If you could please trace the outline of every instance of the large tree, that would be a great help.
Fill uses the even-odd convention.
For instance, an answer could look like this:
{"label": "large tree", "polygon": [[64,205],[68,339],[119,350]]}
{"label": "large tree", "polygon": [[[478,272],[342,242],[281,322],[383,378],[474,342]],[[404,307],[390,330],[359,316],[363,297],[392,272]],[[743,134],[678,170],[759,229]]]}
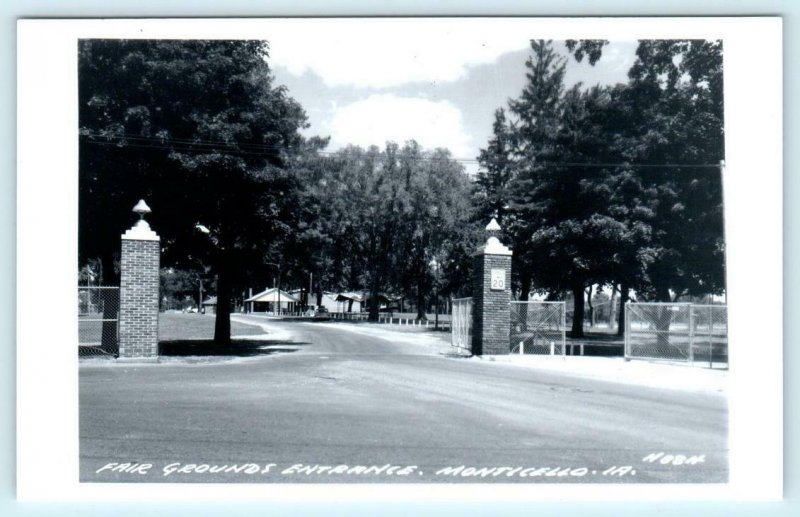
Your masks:
{"label": "large tree", "polygon": [[408,196],[408,210],[403,219],[404,223],[401,233],[399,269],[403,272],[404,295],[415,298],[418,319],[425,319],[431,295],[433,290],[441,291],[441,286],[436,285],[450,270],[451,262],[457,259],[449,242],[461,236],[461,228],[470,217],[469,199],[470,181],[461,164],[453,160],[448,150],[440,149],[424,153],[416,142],[410,141],[402,149],[400,155],[401,168],[404,172],[404,188]]}
{"label": "large tree", "polygon": [[480,150],[478,161],[482,168],[476,175],[475,180],[476,193],[475,200],[476,209],[475,214],[478,220],[488,222],[494,216],[503,227],[511,195],[510,187],[515,175],[514,150],[514,127],[509,123],[504,108],[498,108],[495,112],[495,119],[493,125],[493,133],[486,148]]}
{"label": "large tree", "polygon": [[523,249],[531,259],[532,278],[535,286],[555,296],[570,291],[573,299],[572,335],[576,337],[583,334],[584,291],[587,286],[608,282],[611,275],[612,250],[621,250],[628,228],[610,212],[608,203],[615,179],[615,170],[607,164],[614,161],[606,142],[608,127],[607,115],[611,99],[607,90],[597,87],[584,91],[577,86],[564,93],[561,101],[560,124],[552,130],[550,145],[554,152],[548,161],[521,174],[516,183],[515,210],[520,221],[525,221],[530,232]]}
{"label": "large tree", "polygon": [[625,154],[630,162],[642,164],[637,171],[643,185],[649,192],[654,205],[652,255],[646,271],[646,282],[639,286],[642,293],[660,301],[671,301],[687,295],[701,295],[720,292],[725,288],[724,271],[724,248],[721,171],[718,165],[724,158],[724,132],[722,78],[722,41],[688,40],[641,41],[637,49],[637,59],[629,72],[630,82],[626,94],[631,120],[627,136],[634,145],[628,145]]}
{"label": "large tree", "polygon": [[[333,153],[310,159],[303,172],[305,186],[298,235],[298,240],[306,251],[302,254],[308,267],[313,270],[317,289],[323,284],[330,289],[366,290],[368,294],[370,318],[377,318],[381,302],[388,296],[411,300],[422,319],[430,302],[435,280],[442,280],[441,291],[449,294],[450,276],[455,261],[460,261],[457,248],[451,243],[459,241],[470,212],[469,198],[470,180],[460,164],[444,149],[428,151],[412,140],[401,146],[389,141],[383,149],[351,146]],[[438,276],[430,266],[434,258],[442,267]]]}
{"label": "large tree", "polygon": [[[513,117],[511,137],[515,161],[515,172],[508,213],[503,219],[514,251],[513,266],[518,272],[520,299],[526,300],[534,282],[534,276],[541,272],[542,260],[531,243],[535,230],[543,221],[536,212],[541,208],[536,199],[543,186],[542,175],[554,172],[549,166],[558,158],[555,140],[561,121],[561,102],[564,91],[564,76],[566,72],[566,60],[555,51],[551,41],[531,40],[531,55],[525,63],[527,82],[519,98],[509,100],[509,111]],[[545,289],[547,285],[536,286]]]}
{"label": "large tree", "polygon": [[[509,101],[509,118],[502,110],[496,113],[493,137],[478,159],[484,168],[477,181],[476,209],[485,217],[489,213],[501,216],[515,252],[514,265],[520,298],[524,300],[531,285],[556,297],[571,291],[575,302],[572,335],[582,334],[584,288],[597,284],[618,285],[624,302],[632,288],[645,298],[673,300],[682,296],[718,292],[724,288],[721,182],[717,164],[724,156],[722,106],[722,51],[719,41],[640,41],[628,84],[585,89],[581,84],[564,89],[565,60],[548,41],[532,41],[525,88],[519,98]],[[606,41],[599,40],[567,41],[567,47],[579,62],[586,56],[592,66],[600,60]]]}
{"label": "large tree", "polygon": [[294,174],[286,168],[288,160],[304,142],[298,131],[307,123],[303,109],[280,87],[276,87],[267,62],[268,50],[264,41],[81,40],[79,47],[80,198],[80,251],[82,258],[102,257],[105,272],[112,272],[120,233],[131,223],[130,208],[142,197],[153,207],[152,224],[161,235],[165,263],[186,266],[210,265],[217,278],[218,307],[214,340],[226,344],[230,339],[230,303],[233,290],[244,285],[263,258],[263,248],[289,232],[287,224],[298,187]]}

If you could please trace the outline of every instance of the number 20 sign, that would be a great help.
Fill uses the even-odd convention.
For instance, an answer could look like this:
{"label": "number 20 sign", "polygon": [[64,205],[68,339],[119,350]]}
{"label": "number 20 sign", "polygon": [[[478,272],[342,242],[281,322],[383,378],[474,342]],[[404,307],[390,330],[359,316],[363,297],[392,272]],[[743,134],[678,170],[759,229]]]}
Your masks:
{"label": "number 20 sign", "polygon": [[490,279],[490,290],[505,290],[505,269],[492,269]]}

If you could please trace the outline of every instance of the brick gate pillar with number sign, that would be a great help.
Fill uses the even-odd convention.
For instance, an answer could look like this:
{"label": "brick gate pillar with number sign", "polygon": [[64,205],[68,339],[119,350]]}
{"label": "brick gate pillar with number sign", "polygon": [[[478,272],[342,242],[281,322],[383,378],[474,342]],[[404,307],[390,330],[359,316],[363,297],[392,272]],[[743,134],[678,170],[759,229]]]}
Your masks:
{"label": "brick gate pillar with number sign", "polygon": [[119,360],[135,362],[156,362],[158,358],[159,267],[160,261],[160,238],[144,219],[144,215],[151,211],[143,199],[132,210],[140,216],[139,221],[122,236],[121,256],[120,315],[119,323],[120,327]]}
{"label": "brick gate pillar with number sign", "polygon": [[511,299],[511,250],[502,244],[498,237],[501,229],[494,217],[486,228],[488,238],[485,244],[479,248],[475,256],[475,275],[473,281],[473,353],[477,355],[500,355],[509,353],[510,313],[509,303]]}

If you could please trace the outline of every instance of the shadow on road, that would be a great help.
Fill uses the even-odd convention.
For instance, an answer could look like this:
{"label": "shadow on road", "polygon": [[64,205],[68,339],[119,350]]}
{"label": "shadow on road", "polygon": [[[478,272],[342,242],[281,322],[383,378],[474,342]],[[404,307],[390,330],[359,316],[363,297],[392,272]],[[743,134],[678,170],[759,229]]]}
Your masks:
{"label": "shadow on road", "polygon": [[277,353],[289,353],[297,351],[298,347],[310,344],[302,342],[279,340],[261,340],[235,339],[228,345],[219,344],[211,340],[185,340],[163,341],[159,343],[159,355],[176,357],[189,356],[219,356],[248,357],[269,355]]}

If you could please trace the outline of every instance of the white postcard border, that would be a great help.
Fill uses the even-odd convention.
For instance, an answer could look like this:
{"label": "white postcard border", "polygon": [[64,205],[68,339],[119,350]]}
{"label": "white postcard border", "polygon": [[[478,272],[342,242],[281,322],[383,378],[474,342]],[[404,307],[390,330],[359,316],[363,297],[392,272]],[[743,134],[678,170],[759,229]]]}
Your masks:
{"label": "white postcard border", "polygon": [[[782,300],[782,37],[780,18],[521,18],[385,19],[209,19],[23,20],[18,23],[17,324],[17,490],[19,499],[58,501],[87,500],[126,501],[208,500],[445,501],[534,500],[772,500],[781,498],[783,453]],[[77,257],[77,39],[83,38],[268,38],[271,27],[284,30],[336,23],[353,31],[366,22],[424,30],[431,25],[475,32],[483,37],[495,31],[519,31],[530,37],[560,39],[720,38],[724,39],[727,169],[724,184],[730,333],[730,483],[719,485],[535,485],[433,485],[95,484],[78,482],[78,369],[74,345],[78,331],[73,306]]]}

